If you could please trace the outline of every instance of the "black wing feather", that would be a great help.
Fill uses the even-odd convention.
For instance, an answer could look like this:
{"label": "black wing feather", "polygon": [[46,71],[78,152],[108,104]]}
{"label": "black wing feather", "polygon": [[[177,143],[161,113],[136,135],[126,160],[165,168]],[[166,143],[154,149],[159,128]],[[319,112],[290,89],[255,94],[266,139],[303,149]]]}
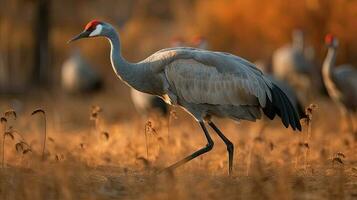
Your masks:
{"label": "black wing feather", "polygon": [[301,131],[301,126],[299,118],[300,118],[299,115],[286,95],[277,85],[273,84],[273,87],[271,88],[272,100],[271,102],[268,97],[267,100],[266,105],[263,109],[264,114],[270,118],[270,119],[274,119],[275,115],[277,115],[281,118],[283,123],[285,127],[289,127],[289,125],[291,126],[293,130],[297,129]]}

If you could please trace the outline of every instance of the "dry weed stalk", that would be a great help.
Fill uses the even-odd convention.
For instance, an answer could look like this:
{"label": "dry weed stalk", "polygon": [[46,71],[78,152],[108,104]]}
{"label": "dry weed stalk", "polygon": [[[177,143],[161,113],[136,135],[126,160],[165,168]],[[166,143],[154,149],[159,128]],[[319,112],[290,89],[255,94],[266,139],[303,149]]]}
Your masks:
{"label": "dry weed stalk", "polygon": [[103,131],[102,130],[101,135],[105,137],[104,138],[108,141],[110,137],[109,133],[105,131]]}
{"label": "dry weed stalk", "polygon": [[307,132],[305,140],[308,141],[310,141],[311,137],[312,123],[313,115],[313,111],[317,110],[318,108],[319,107],[315,104],[310,104],[309,107],[306,108],[305,113],[307,117],[305,118],[305,122],[308,128],[307,127]]}
{"label": "dry weed stalk", "polygon": [[3,126],[3,133],[2,150],[2,168],[4,168],[5,162],[5,144],[6,136],[12,137],[11,138],[13,141],[14,139],[14,135],[15,131],[13,129],[11,125],[7,130],[7,127],[8,119],[12,117],[16,120],[17,116],[16,112],[12,109],[9,110],[5,112],[4,111],[4,115],[5,116],[1,117],[0,122]]}
{"label": "dry weed stalk", "polygon": [[23,154],[27,154],[28,152],[32,152],[31,146],[27,143],[25,141],[21,141],[15,144],[15,148],[17,152],[21,152]]}
{"label": "dry weed stalk", "polygon": [[45,160],[45,151],[46,147],[47,131],[47,127],[46,123],[47,125],[46,115],[45,111],[42,109],[35,109],[37,110],[33,111],[31,115],[42,114],[44,118],[44,138],[43,142],[42,155],[42,160]]}
{"label": "dry weed stalk", "polygon": [[5,150],[5,137],[6,129],[7,119],[5,117],[1,117],[0,121],[3,127],[3,134],[2,149],[2,168],[4,168],[4,164]]}
{"label": "dry weed stalk", "polygon": [[313,112],[319,107],[315,104],[310,104],[305,110],[306,118],[304,118],[304,121],[307,127],[307,128],[304,140],[303,142],[300,142],[300,147],[304,148],[304,169],[307,169],[309,153],[310,153],[310,144],[312,132],[312,128]]}
{"label": "dry weed stalk", "polygon": [[337,152],[332,160],[332,164],[334,165],[336,163],[340,163],[338,164],[344,165],[343,159],[347,157],[341,152]]}
{"label": "dry weed stalk", "polygon": [[135,158],[139,161],[141,161],[143,164],[145,169],[149,169],[151,166],[151,164],[149,160],[143,157],[139,157]]}
{"label": "dry weed stalk", "polygon": [[12,116],[16,121],[17,115],[16,113],[15,110],[11,109],[9,110],[4,113],[4,117],[6,118],[10,118]]}
{"label": "dry weed stalk", "polygon": [[149,158],[149,150],[148,135],[149,134],[157,135],[157,133],[155,129],[154,129],[151,121],[150,120],[146,122],[145,127],[145,134],[146,150],[146,154],[148,160]]}
{"label": "dry weed stalk", "polygon": [[177,114],[173,107],[170,106],[169,109],[169,113],[167,125],[167,133],[168,131],[167,136],[167,141],[169,141],[170,130],[170,126],[172,119],[178,119]]}
{"label": "dry weed stalk", "polygon": [[102,108],[96,105],[95,105],[91,107],[91,111],[90,118],[91,121],[94,121],[95,130],[96,132],[98,131],[99,123],[99,114],[102,112]]}

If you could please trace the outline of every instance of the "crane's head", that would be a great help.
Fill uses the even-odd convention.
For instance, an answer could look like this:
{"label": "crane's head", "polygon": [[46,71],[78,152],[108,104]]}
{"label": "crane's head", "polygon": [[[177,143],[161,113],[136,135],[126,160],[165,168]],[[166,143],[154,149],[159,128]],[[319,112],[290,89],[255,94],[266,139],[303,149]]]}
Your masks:
{"label": "crane's head", "polygon": [[77,40],[84,38],[94,37],[101,36],[104,34],[107,24],[103,22],[96,20],[92,20],[85,26],[84,31],[79,34],[67,42],[69,43],[74,41]]}
{"label": "crane's head", "polygon": [[329,47],[334,47],[334,48],[338,47],[339,42],[338,41],[338,40],[335,36],[331,34],[327,34],[325,37],[325,44]]}

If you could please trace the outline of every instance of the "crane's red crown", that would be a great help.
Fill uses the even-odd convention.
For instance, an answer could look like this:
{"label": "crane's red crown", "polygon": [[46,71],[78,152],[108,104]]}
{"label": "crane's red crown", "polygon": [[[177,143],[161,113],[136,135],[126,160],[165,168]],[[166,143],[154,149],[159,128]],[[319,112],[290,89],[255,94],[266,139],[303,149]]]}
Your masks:
{"label": "crane's red crown", "polygon": [[97,25],[101,23],[99,20],[94,20],[90,21],[85,27],[86,32],[88,30],[94,30],[95,29]]}
{"label": "crane's red crown", "polygon": [[332,44],[335,38],[334,35],[330,34],[327,34],[325,37],[325,43],[328,44]]}

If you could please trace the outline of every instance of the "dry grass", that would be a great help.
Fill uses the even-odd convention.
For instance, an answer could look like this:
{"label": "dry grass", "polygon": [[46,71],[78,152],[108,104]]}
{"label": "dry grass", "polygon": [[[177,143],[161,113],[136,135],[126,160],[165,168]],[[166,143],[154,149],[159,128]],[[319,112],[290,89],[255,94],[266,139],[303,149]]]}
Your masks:
{"label": "dry grass", "polygon": [[[322,100],[318,101],[319,108],[313,111],[313,115],[310,132],[295,133],[282,127],[278,120],[271,122],[263,128],[263,122],[253,123],[243,122],[239,124],[226,120],[218,120],[218,124],[235,145],[234,168],[232,177],[227,176],[227,149],[215,134],[211,134],[216,144],[212,151],[190,162],[172,173],[155,175],[155,171],[163,168],[205,145],[205,140],[198,125],[186,114],[176,109],[169,119],[152,116],[149,122],[142,121],[131,113],[127,113],[117,121],[108,114],[115,111],[106,106],[110,98],[104,96],[99,104],[106,108],[90,107],[82,102],[70,100],[61,102],[65,106],[78,108],[58,111],[48,103],[46,112],[48,121],[45,160],[42,159],[44,125],[42,120],[30,116],[34,104],[29,102],[22,113],[18,113],[17,119],[7,116],[7,126],[17,131],[13,138],[6,137],[5,146],[5,166],[0,171],[0,195],[1,199],[151,199],[324,199],[353,199],[357,197],[357,167],[356,146],[350,134],[339,132],[339,123],[336,123],[336,110],[332,103]],[[88,116],[83,119],[82,126],[54,120],[56,115],[71,117],[84,114]],[[169,130],[166,124],[170,121]],[[94,126],[90,120],[96,121]]]}

